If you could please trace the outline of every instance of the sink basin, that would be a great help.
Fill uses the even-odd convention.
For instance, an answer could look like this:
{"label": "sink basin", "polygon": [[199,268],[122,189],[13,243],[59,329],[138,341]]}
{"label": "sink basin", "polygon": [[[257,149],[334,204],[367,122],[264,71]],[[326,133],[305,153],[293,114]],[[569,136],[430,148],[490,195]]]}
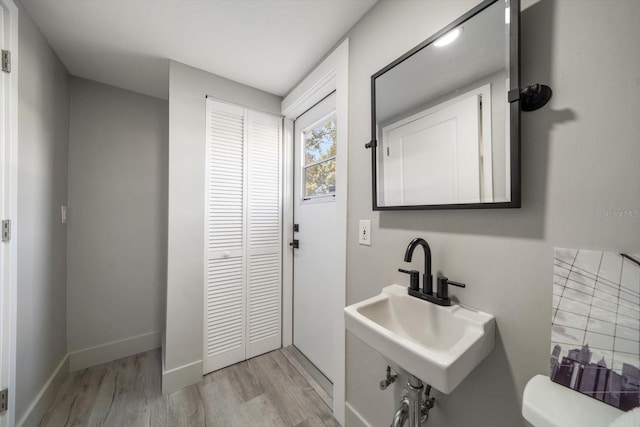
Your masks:
{"label": "sink basin", "polygon": [[391,362],[440,391],[447,394],[453,391],[464,379],[495,347],[495,318],[489,314],[458,305],[440,306],[408,295],[406,287],[394,284],[383,288],[381,294],[349,306],[345,308],[346,329],[381,354]]}

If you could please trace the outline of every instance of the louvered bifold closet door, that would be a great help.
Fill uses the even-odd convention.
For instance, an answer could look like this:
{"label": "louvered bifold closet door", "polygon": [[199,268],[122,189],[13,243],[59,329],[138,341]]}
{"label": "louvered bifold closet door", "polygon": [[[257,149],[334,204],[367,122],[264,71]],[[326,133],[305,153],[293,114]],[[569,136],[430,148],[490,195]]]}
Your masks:
{"label": "louvered bifold closet door", "polygon": [[205,236],[205,309],[204,342],[204,369],[205,373],[245,360],[246,334],[246,282],[245,271],[246,223],[244,177],[246,166],[246,118],[244,108],[207,99],[206,103],[207,125],[206,153]]}
{"label": "louvered bifold closet door", "polygon": [[282,118],[250,110],[248,110],[248,158],[249,162],[248,175],[248,264],[247,268],[248,284],[247,359],[281,347],[281,300],[282,285],[281,262],[282,241],[281,220],[281,160]]}

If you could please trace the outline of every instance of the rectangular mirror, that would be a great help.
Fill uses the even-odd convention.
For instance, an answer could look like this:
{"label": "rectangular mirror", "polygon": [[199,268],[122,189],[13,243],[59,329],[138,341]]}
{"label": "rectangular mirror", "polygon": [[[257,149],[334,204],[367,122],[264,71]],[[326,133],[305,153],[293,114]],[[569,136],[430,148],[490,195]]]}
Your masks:
{"label": "rectangular mirror", "polygon": [[509,102],[508,93],[519,88],[519,0],[490,0],[482,3],[427,40],[372,76],[372,140],[368,145],[372,150],[373,190],[373,210],[484,208],[520,208],[520,102]]}

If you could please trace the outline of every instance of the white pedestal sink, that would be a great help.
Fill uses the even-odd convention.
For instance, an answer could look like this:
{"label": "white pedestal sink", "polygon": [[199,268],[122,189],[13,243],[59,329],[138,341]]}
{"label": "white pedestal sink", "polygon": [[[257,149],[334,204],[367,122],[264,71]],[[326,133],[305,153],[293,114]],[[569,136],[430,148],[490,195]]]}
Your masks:
{"label": "white pedestal sink", "polygon": [[495,347],[495,318],[489,314],[458,305],[440,306],[408,295],[406,286],[392,285],[383,288],[381,294],[352,305],[345,308],[346,328],[356,336],[390,361],[445,394],[452,392],[463,380]]}

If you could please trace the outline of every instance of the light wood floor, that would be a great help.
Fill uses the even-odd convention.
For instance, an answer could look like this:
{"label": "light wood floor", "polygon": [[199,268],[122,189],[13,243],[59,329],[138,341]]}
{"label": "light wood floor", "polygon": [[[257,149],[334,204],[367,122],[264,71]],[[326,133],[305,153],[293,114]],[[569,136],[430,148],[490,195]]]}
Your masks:
{"label": "light wood floor", "polygon": [[288,358],[287,350],[278,350],[209,374],[199,383],[166,396],[161,395],[161,370],[160,349],[71,373],[68,377],[41,421],[41,426],[165,426],[169,427],[196,426],[221,426],[246,427],[261,426],[336,427],[340,426],[332,417],[330,408]]}

